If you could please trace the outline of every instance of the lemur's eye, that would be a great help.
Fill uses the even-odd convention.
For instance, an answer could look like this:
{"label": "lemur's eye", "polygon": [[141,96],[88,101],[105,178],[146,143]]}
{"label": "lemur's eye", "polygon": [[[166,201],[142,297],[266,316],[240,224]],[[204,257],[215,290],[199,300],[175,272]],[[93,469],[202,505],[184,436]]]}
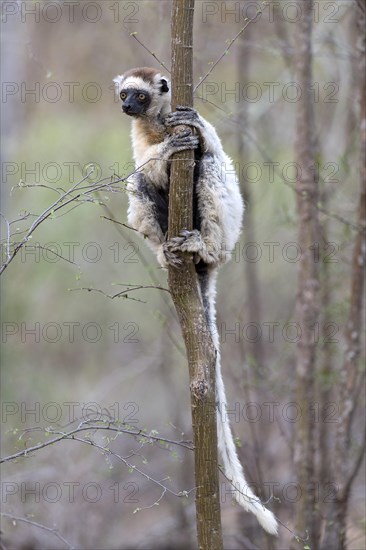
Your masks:
{"label": "lemur's eye", "polygon": [[120,95],[121,100],[125,101],[124,100],[126,99],[127,95],[125,92],[121,92]]}
{"label": "lemur's eye", "polygon": [[140,101],[144,101],[146,99],[146,95],[142,93],[141,92],[138,96],[138,98]]}

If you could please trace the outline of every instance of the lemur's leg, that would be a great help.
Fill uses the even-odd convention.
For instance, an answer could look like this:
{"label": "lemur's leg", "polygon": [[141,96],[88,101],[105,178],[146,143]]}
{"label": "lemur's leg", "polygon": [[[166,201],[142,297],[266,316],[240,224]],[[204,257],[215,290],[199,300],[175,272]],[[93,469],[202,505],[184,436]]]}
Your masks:
{"label": "lemur's leg", "polygon": [[133,179],[133,184],[131,181],[128,186],[130,206],[128,212],[128,222],[143,235],[147,237],[148,243],[157,256],[158,261],[163,268],[171,265],[178,267],[182,264],[177,254],[166,248],[166,234],[168,226],[168,197],[167,193],[161,190],[157,190],[154,186],[148,183],[142,173],[135,173]]}
{"label": "lemur's leg", "polygon": [[148,237],[151,242],[158,245],[164,241],[166,229],[165,217],[167,220],[168,210],[167,201],[163,194],[159,194],[155,188],[147,182],[145,175],[141,172],[136,172],[130,179],[128,183],[127,188],[129,195],[128,221],[131,226],[144,236]]}
{"label": "lemur's leg", "polygon": [[224,240],[222,216],[222,209],[221,207],[226,191],[220,176],[219,170],[213,156],[209,154],[204,154],[199,161],[199,175],[198,180],[195,184],[197,197],[197,204],[199,223],[199,230],[195,228],[192,231],[184,230],[179,235],[169,240],[169,248],[170,252],[176,252],[179,250],[183,252],[190,252],[194,254],[194,259],[196,263],[200,260],[209,265],[218,265],[227,261]]}

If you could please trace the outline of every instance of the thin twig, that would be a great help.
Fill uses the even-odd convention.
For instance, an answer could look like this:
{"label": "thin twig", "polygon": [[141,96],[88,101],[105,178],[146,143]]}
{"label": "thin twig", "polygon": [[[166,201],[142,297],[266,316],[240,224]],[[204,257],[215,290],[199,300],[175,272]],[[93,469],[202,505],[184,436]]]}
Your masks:
{"label": "thin twig", "polygon": [[248,26],[248,25],[256,20],[259,14],[262,14],[262,9],[258,8],[256,13],[253,18],[245,18],[248,20],[245,24],[240,30],[230,41],[227,47],[218,58],[212,65],[204,77],[200,78],[199,82],[193,89],[193,93],[197,92],[196,91],[207,78],[211,74],[215,68],[223,58],[227,54],[231,47]]}
{"label": "thin twig", "polygon": [[[137,230],[123,223],[118,221],[114,216],[108,205],[102,205],[110,217],[103,216],[101,217],[107,220],[114,222],[116,224],[115,227],[119,234],[127,241],[126,235],[120,226],[139,232]],[[138,247],[136,252],[146,270],[154,283],[157,287],[160,286],[160,282],[154,270],[151,269],[150,263],[145,257],[144,253],[140,249],[140,247]],[[176,337],[176,333],[170,322],[166,327],[166,333],[173,345],[181,355],[185,357],[185,353],[182,346],[178,341]],[[173,318],[174,314],[171,301],[163,293],[162,298],[165,304],[171,317]]]}
{"label": "thin twig", "polygon": [[7,513],[0,512],[0,515],[13,521],[17,521],[21,522],[37,527],[54,535],[65,544],[66,544],[69,550],[73,550],[76,548],[68,542],[59,532],[57,529],[48,527],[44,525],[34,521],[27,519],[29,518],[20,517]]}
{"label": "thin twig", "polygon": [[[255,146],[265,161],[273,166],[273,170],[283,184],[292,189],[295,193],[299,193],[295,185],[285,179],[277,167],[275,162],[268,155],[256,139],[247,129],[242,126],[238,120],[230,116],[230,113],[218,106],[213,102],[205,99],[204,101],[209,103],[221,111],[225,113],[228,118],[230,123],[241,126],[243,133],[245,133],[248,138]],[[328,217],[334,219],[358,232],[364,231],[364,228],[356,223],[352,222],[336,212],[333,212],[323,207],[317,202],[315,205],[319,211]],[[203,101],[203,97],[197,96],[197,98]],[[323,181],[321,177],[319,176],[321,181]]]}
{"label": "thin twig", "polygon": [[[124,463],[128,469],[136,472],[149,481],[159,486],[163,491],[162,495],[159,499],[160,501],[166,492],[168,492],[174,496],[181,497],[191,492],[196,488],[193,488],[188,491],[180,492],[178,493],[170,489],[165,485],[162,484],[161,481],[155,479],[150,476],[134,464],[130,463],[126,458],[98,444],[92,440],[73,437],[73,439],[80,442],[97,448],[105,455],[110,455],[116,458]],[[152,506],[147,506],[146,509]],[[137,509],[141,510],[142,508]],[[131,455],[132,457],[134,453]]]}
{"label": "thin twig", "polygon": [[348,478],[345,483],[344,494],[345,494],[349,491],[354,480],[364,459],[365,455],[366,443],[366,427],[365,425],[362,441],[355,460],[350,472]]}
{"label": "thin twig", "polygon": [[[113,295],[105,293],[103,290],[91,287],[71,288],[67,290],[72,291],[80,291],[97,292],[110,299],[113,299],[123,297],[126,299],[137,301],[141,303],[145,303],[144,301],[128,296],[129,293],[139,290],[149,289],[153,289],[165,291],[170,293],[169,289],[163,287],[151,285],[138,285],[136,286],[127,288],[127,289],[119,292]],[[123,286],[129,286],[128,284]]]}
{"label": "thin twig", "polygon": [[129,35],[129,36],[135,39],[147,52],[151,54],[154,59],[170,74],[171,71],[166,67],[165,63],[158,58],[155,53],[150,50],[144,43],[137,38],[137,32],[132,32],[124,25],[125,32],[126,31]]}
{"label": "thin twig", "polygon": [[[102,189],[111,191],[115,191],[111,185],[110,178],[104,178],[96,184],[85,186],[81,185],[91,174],[93,170],[90,170],[85,177],[76,183],[67,191],[59,195],[58,199],[45,209],[41,214],[34,216],[36,218],[31,225],[26,231],[24,236],[21,240],[14,244],[14,250],[10,253],[11,243],[8,235],[8,254],[7,261],[3,263],[0,269],[0,274],[2,274],[18,253],[30,239],[35,231],[42,223],[61,209],[65,209],[65,207],[71,203],[74,203],[71,208],[62,214],[63,215],[77,207],[88,202],[94,202],[94,198],[88,196]],[[2,215],[8,224],[8,228],[16,221],[22,221],[33,214],[27,213],[21,219],[10,222]],[[22,184],[22,187],[49,187],[42,185]],[[113,182],[114,186],[117,183],[126,180],[124,178],[120,178]],[[76,195],[72,194],[77,191]]]}
{"label": "thin twig", "polygon": [[[125,433],[137,437],[142,437],[156,441],[180,446],[193,451],[193,446],[189,442],[172,440],[159,436],[152,435],[142,430],[132,430],[127,427],[119,426],[115,426],[110,422],[106,422],[106,425],[91,424],[89,420],[83,421],[74,429],[67,432],[62,432],[54,430],[47,430],[48,433],[58,436],[50,440],[46,441],[18,452],[14,454],[0,459],[0,464],[8,462],[22,457],[26,457],[31,453],[54,444],[60,441],[68,439],[72,439],[75,434],[85,431],[98,430],[106,430],[121,433]],[[41,428],[35,428],[31,429],[25,430],[23,433],[36,430],[44,430]]]}
{"label": "thin twig", "polygon": [[134,231],[138,233],[138,230],[124,223],[120,222],[117,220],[116,219],[105,216],[99,216],[103,219],[107,219],[105,220],[111,221],[128,229]]}
{"label": "thin twig", "polygon": [[8,260],[9,260],[11,256],[10,251],[10,240],[11,236],[10,231],[10,225],[11,225],[7,218],[2,214],[0,212],[0,215],[4,220],[6,224],[7,228],[7,254]]}

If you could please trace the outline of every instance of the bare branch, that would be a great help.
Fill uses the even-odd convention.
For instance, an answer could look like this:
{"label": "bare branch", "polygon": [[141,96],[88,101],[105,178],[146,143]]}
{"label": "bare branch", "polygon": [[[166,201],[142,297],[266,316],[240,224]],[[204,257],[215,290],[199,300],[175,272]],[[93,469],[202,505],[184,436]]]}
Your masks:
{"label": "bare branch", "polygon": [[[112,192],[117,190],[111,184],[115,185],[125,179],[118,179],[111,182],[109,178],[104,178],[95,184],[85,186],[81,186],[91,174],[94,170],[90,170],[85,177],[76,183],[67,191],[60,191],[61,187],[56,190],[59,196],[56,200],[39,215],[34,215],[27,212],[19,219],[10,222],[2,215],[8,227],[7,248],[7,260],[0,266],[0,276],[14,259],[18,253],[32,237],[36,229],[49,218],[54,217],[56,213],[70,204],[72,204],[71,208],[67,210],[62,215],[68,213],[76,207],[86,203],[96,202],[90,195],[102,189],[107,190]],[[28,219],[32,215],[35,219],[29,228],[23,232],[25,233],[21,240],[14,244],[11,242],[10,227],[14,223]],[[45,185],[22,184],[18,187],[37,187],[50,188]]]}
{"label": "bare branch", "polygon": [[[230,123],[240,126],[242,131],[256,147],[264,160],[272,165],[274,173],[278,176],[281,182],[298,194],[299,192],[296,185],[285,179],[276,165],[276,163],[266,152],[261,146],[257,139],[244,127],[240,123],[240,121],[232,117],[230,113],[210,100],[205,99],[204,102],[210,103],[212,106],[226,114]],[[314,205],[318,210],[320,212],[328,217],[336,220],[354,230],[360,232],[364,231],[363,227],[360,225],[344,218],[343,216],[324,207],[317,201]],[[319,181],[324,183],[324,179],[319,175]],[[203,97],[197,96],[197,98],[203,101]]]}
{"label": "bare branch", "polygon": [[34,521],[27,518],[16,516],[12,514],[1,512],[0,515],[5,518],[9,519],[13,522],[22,522],[36,527],[53,534],[66,545],[69,550],[73,550],[76,548],[70,543],[61,535],[57,529],[48,527],[44,525]]}
{"label": "bare branch", "polygon": [[353,482],[358,472],[365,457],[366,443],[366,424],[364,430],[362,441],[355,460],[354,461],[352,468],[346,481],[344,491],[347,493],[350,489]]}
{"label": "bare branch", "polygon": [[[151,270],[150,262],[146,259],[144,254],[139,246],[136,252],[142,263],[156,287],[160,287],[160,281],[156,274],[155,270]],[[125,233],[120,227],[125,227],[132,230],[136,231],[135,229],[123,223],[116,220],[112,212],[107,205],[103,205],[104,209],[109,215],[109,217],[103,216],[101,217],[107,220],[114,222],[117,230],[122,237],[126,239]],[[182,347],[177,340],[175,332],[173,323],[168,323],[165,327],[166,333],[173,345],[177,350],[180,354],[184,356],[184,351]],[[162,298],[168,310],[168,313],[173,319],[174,313],[171,302],[167,296],[163,293]]]}
{"label": "bare branch", "polygon": [[107,219],[105,220],[110,221],[114,223],[122,226],[130,230],[134,231],[138,233],[138,232],[139,231],[134,228],[113,218],[105,216],[101,216],[102,219]]}
{"label": "bare branch", "polygon": [[105,420],[102,425],[90,420],[84,420],[77,427],[67,432],[58,431],[53,429],[45,430],[42,428],[35,428],[24,430],[23,434],[32,431],[38,430],[45,431],[49,434],[58,435],[52,439],[28,448],[3,458],[0,458],[0,464],[12,461],[22,457],[28,457],[29,454],[64,440],[71,439],[75,439],[75,435],[81,432],[97,430],[106,430],[118,433],[123,433],[131,435],[135,437],[142,437],[152,441],[163,442],[168,444],[180,446],[193,451],[193,447],[191,443],[183,441],[179,441],[179,442],[155,435],[147,433],[143,430],[139,430],[131,429],[127,424],[116,425],[113,422]]}
{"label": "bare branch", "polygon": [[164,69],[166,71],[170,74],[170,70],[166,67],[165,63],[158,58],[155,53],[148,48],[137,36],[138,32],[132,32],[124,25],[125,32],[126,31],[129,35],[129,36],[133,38],[158,62]]}
{"label": "bare branch", "polygon": [[128,287],[127,289],[117,293],[113,295],[105,293],[103,290],[91,287],[73,288],[67,289],[70,291],[80,291],[97,292],[110,299],[121,298],[121,297],[132,300],[137,301],[141,303],[147,303],[142,300],[134,298],[131,298],[128,294],[135,291],[140,290],[149,289],[153,289],[165,291],[170,293],[169,289],[160,286],[148,285],[139,285],[132,287],[129,285],[122,285]]}
{"label": "bare branch", "polygon": [[223,58],[226,54],[227,55],[231,47],[239,37],[244,31],[250,23],[254,22],[261,13],[262,15],[262,9],[258,8],[256,13],[253,18],[246,18],[247,22],[245,24],[240,30],[230,41],[227,47],[218,58],[212,65],[208,72],[202,77],[198,83],[193,89],[193,93],[197,92],[196,91],[207,78],[213,71]]}

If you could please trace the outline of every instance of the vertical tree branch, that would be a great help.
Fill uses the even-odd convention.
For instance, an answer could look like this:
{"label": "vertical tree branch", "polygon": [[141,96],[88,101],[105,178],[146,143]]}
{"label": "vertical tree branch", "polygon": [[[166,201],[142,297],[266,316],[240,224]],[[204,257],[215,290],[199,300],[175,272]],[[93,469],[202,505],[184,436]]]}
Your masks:
{"label": "vertical tree branch", "polygon": [[[246,209],[245,218],[245,236],[247,242],[256,242],[256,228],[253,214],[252,189],[245,170],[243,170],[244,160],[250,158],[250,147],[245,143],[243,128],[250,128],[248,102],[244,101],[236,103],[236,118],[238,122],[235,128],[237,147],[237,156],[239,167],[238,171],[241,190]],[[250,366],[243,371],[244,385],[244,396],[246,403],[259,399],[257,391],[250,389],[252,383],[254,388],[265,374],[264,363],[265,365],[263,340],[259,339],[255,343],[248,341],[241,348],[241,363]],[[243,276],[245,287],[245,303],[242,316],[251,323],[262,323],[262,305],[258,264],[254,262],[245,261],[243,269]],[[237,51],[237,77],[241,87],[250,82],[251,42],[254,28],[250,24],[239,39]],[[259,441],[269,436],[268,426],[263,423],[259,426],[251,421],[249,425],[252,438],[252,444],[254,448],[256,481],[263,487],[262,456]],[[266,537],[267,549],[273,548],[273,536],[263,532],[262,537]],[[244,527],[240,530],[244,533]]]}
{"label": "vertical tree branch", "polygon": [[[249,156],[249,151],[245,149],[244,137],[242,128],[249,128],[248,118],[249,114],[248,103],[244,101],[236,104],[236,112],[238,123],[236,127],[237,135],[237,152],[239,164],[239,176],[242,194],[245,205],[250,207],[246,209],[245,218],[245,233],[247,242],[256,242],[256,238],[255,223],[253,218],[252,197],[252,192],[246,171],[242,170],[244,159]],[[246,294],[246,317],[252,322],[261,322],[262,305],[261,298],[259,276],[257,263],[248,261],[244,263]],[[250,64],[251,58],[250,45],[252,28],[249,24],[239,43],[237,61],[238,79],[241,85],[246,85],[250,80]],[[263,374],[264,356],[264,350],[262,339],[255,343],[246,342],[247,357],[249,365],[254,363],[253,372],[258,380],[258,375]]]}
{"label": "vertical tree branch", "polygon": [[338,393],[340,416],[337,426],[335,452],[333,469],[335,477],[336,495],[328,510],[324,536],[322,543],[322,550],[332,547],[336,550],[344,550],[346,546],[346,526],[348,503],[352,483],[362,462],[362,455],[365,443],[361,438],[359,451],[351,459],[352,439],[352,419],[357,406],[357,386],[362,383],[363,376],[359,369],[359,363],[362,329],[362,311],[366,258],[366,128],[366,100],[364,91],[366,86],[365,67],[365,36],[364,32],[365,18],[365,2],[358,2],[358,53],[359,61],[358,84],[359,116],[359,144],[360,148],[359,165],[360,191],[357,222],[361,229],[355,237],[352,261],[350,299],[348,318],[345,329],[345,342],[344,359],[340,374],[339,393]]}
{"label": "vertical tree branch", "polygon": [[[365,13],[360,4],[358,21],[359,25],[358,47],[359,65],[358,90],[359,112],[359,144],[360,148],[359,161],[359,170],[360,192],[357,219],[360,229],[355,238],[352,262],[350,300],[348,319],[345,330],[345,338],[346,344],[343,368],[341,372],[341,389],[340,402],[344,409],[341,419],[344,423],[344,432],[346,449],[349,445],[351,433],[351,422],[356,404],[353,397],[359,377],[358,362],[360,354],[362,327],[362,310],[366,255],[366,120],[366,107],[365,88],[366,84],[365,69],[365,37],[364,33]],[[341,460],[339,466],[344,469],[344,478],[347,478],[346,464]]]}
{"label": "vertical tree branch", "polygon": [[311,415],[311,405],[315,400],[314,384],[316,357],[316,345],[313,333],[314,326],[318,318],[318,293],[319,285],[317,267],[313,252],[313,244],[318,241],[318,218],[317,203],[318,189],[315,173],[315,123],[311,92],[312,76],[312,50],[311,46],[312,30],[312,0],[301,0],[299,4],[302,11],[302,16],[298,24],[297,35],[297,54],[296,65],[297,81],[302,91],[302,97],[297,106],[296,140],[295,145],[297,165],[301,167],[301,174],[296,184],[297,189],[296,198],[299,228],[298,241],[302,251],[298,274],[298,289],[296,301],[296,319],[303,332],[297,346],[296,373],[297,401],[301,416],[296,426],[294,450],[294,464],[299,486],[302,491],[302,497],[297,504],[295,530],[298,534],[308,532],[309,537],[309,547],[317,547],[318,513],[314,504],[313,488],[315,483],[314,460],[315,453],[314,420]]}
{"label": "vertical tree branch", "polygon": [[[193,435],[195,450],[196,508],[198,544],[199,550],[222,550],[222,540],[218,472],[215,383],[215,374],[216,352],[210,336],[198,290],[195,268],[191,258],[185,255],[182,268],[169,267],[168,279],[173,301],[177,311],[187,351],[190,381]],[[194,0],[173,0],[172,15],[172,111],[178,104],[193,106],[192,68]],[[192,229],[193,209],[192,201],[193,189],[194,151],[183,151],[172,156],[169,202],[169,238],[178,234],[183,229]]]}

